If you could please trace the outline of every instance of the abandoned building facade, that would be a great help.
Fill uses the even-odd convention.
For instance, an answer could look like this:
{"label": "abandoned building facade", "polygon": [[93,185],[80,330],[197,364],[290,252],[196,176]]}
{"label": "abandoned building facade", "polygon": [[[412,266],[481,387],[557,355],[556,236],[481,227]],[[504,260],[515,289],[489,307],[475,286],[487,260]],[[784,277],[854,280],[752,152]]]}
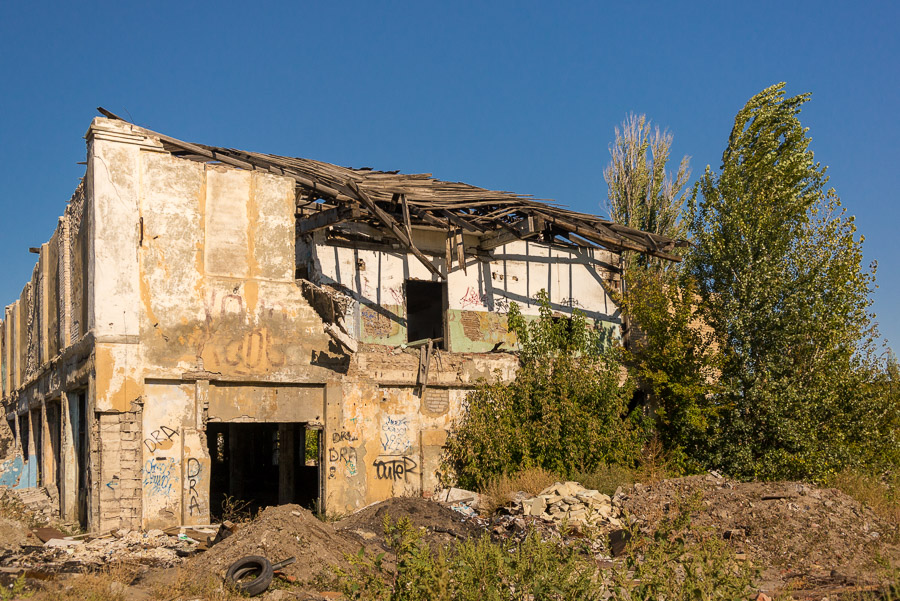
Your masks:
{"label": "abandoned building facade", "polygon": [[86,172],[49,241],[41,246],[32,279],[0,317],[0,379],[2,402],[13,443],[0,469],[0,486],[48,488],[62,516],[88,529],[149,528],[210,523],[226,498],[248,500],[259,506],[297,501],[330,512],[347,512],[392,496],[426,494],[438,486],[441,452],[452,423],[464,410],[465,397],[482,378],[512,378],[518,364],[505,316],[510,302],[517,302],[526,316],[537,314],[535,295],[543,288],[561,316],[578,309],[616,334],[621,322],[609,291],[618,287],[620,251],[633,250],[669,259],[675,242],[524,197],[416,175],[343,168],[324,163],[186,143],[134,125],[106,113],[88,128]]}

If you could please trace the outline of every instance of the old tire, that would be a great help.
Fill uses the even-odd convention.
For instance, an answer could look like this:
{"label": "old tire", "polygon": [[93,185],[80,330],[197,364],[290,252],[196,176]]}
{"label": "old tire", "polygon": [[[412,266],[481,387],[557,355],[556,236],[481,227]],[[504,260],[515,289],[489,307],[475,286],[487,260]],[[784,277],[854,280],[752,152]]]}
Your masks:
{"label": "old tire", "polygon": [[[246,556],[233,563],[227,570],[225,578],[226,582],[237,590],[250,596],[256,596],[266,591],[273,580],[273,571],[271,562],[263,556]],[[256,577],[251,580],[241,580],[246,576],[256,572]]]}

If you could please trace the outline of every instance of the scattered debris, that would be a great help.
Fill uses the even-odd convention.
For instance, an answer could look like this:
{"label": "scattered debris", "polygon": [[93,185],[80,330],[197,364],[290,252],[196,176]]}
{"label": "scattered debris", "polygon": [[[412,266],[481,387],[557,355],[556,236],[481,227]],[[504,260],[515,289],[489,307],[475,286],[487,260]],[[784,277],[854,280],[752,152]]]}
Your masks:
{"label": "scattered debris", "polygon": [[649,532],[682,501],[696,494],[701,495],[701,508],[692,517],[692,527],[710,529],[725,540],[738,554],[762,569],[760,588],[769,593],[785,587],[814,582],[822,588],[835,583],[837,572],[862,584],[876,584],[886,564],[900,568],[900,548],[897,544],[898,527],[882,520],[870,510],[837,489],[822,489],[799,482],[760,482],[744,483],[728,480],[715,473],[690,477],[666,480],[646,485],[637,484],[621,494],[621,505],[626,515],[633,516],[639,528]]}

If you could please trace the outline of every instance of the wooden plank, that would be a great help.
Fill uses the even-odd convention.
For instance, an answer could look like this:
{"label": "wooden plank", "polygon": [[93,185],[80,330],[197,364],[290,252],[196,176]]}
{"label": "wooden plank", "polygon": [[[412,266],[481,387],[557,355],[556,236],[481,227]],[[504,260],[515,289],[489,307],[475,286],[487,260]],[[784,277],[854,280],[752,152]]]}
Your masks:
{"label": "wooden plank", "polygon": [[454,234],[454,238],[457,260],[466,275],[467,273],[463,235],[463,228],[457,228]]}
{"label": "wooden plank", "polygon": [[447,235],[445,241],[445,263],[448,275],[452,269],[453,258],[452,247],[452,232],[448,228]]}
{"label": "wooden plank", "polygon": [[484,232],[484,229],[475,226],[461,217],[443,208],[440,213],[456,226],[474,233],[480,233]]}
{"label": "wooden plank", "polygon": [[298,219],[297,226],[297,233],[300,235],[309,234],[339,223],[358,217],[358,210],[354,211],[351,207],[343,206],[340,206],[318,212],[311,216]]}
{"label": "wooden plank", "polygon": [[407,235],[411,242],[412,238],[411,225],[409,208],[405,194],[400,194],[400,199],[402,206],[402,214]]}
{"label": "wooden plank", "polygon": [[354,192],[365,207],[415,256],[430,271],[442,279],[444,278],[439,269],[422,253],[415,246],[412,241],[399,226],[396,221],[391,216],[381,209],[362,191],[356,183],[351,180],[347,185]]}
{"label": "wooden plank", "polygon": [[530,216],[513,225],[507,225],[504,229],[498,230],[482,237],[478,247],[483,250],[490,250],[517,240],[524,240],[533,236],[538,233],[534,227],[534,221]]}

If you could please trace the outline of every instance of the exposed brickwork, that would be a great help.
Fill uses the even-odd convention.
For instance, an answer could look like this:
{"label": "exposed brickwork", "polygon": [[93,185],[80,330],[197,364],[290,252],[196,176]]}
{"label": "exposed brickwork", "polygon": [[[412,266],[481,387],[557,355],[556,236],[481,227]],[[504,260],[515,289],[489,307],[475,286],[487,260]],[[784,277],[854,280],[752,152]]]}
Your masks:
{"label": "exposed brickwork", "polygon": [[140,411],[119,414],[105,413],[99,416],[100,441],[99,474],[98,484],[100,505],[99,530],[106,530],[116,528],[139,528],[141,519],[141,462],[140,439],[141,417]]}
{"label": "exposed brickwork", "polygon": [[442,415],[446,413],[449,409],[449,390],[445,388],[427,388],[424,400],[424,407],[427,412]]}

